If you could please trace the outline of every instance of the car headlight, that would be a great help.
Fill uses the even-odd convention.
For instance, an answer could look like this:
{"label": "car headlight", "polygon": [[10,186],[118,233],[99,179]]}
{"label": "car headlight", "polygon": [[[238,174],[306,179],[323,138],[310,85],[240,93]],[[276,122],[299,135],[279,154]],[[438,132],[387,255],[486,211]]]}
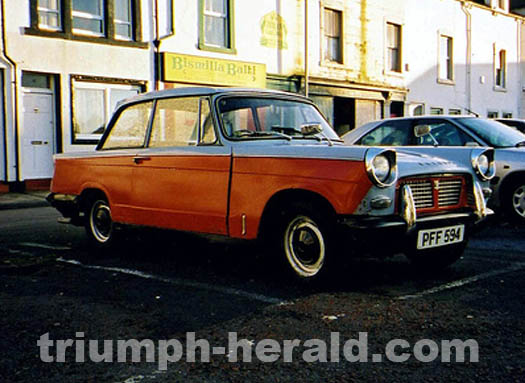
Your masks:
{"label": "car headlight", "polygon": [[387,187],[393,185],[397,179],[397,158],[395,150],[387,149],[371,148],[367,150],[365,157],[365,165],[369,177],[374,184],[379,187]]}
{"label": "car headlight", "polygon": [[493,149],[473,149],[471,155],[471,159],[472,165],[475,171],[479,178],[483,181],[487,181],[493,178],[495,174],[494,151]]}

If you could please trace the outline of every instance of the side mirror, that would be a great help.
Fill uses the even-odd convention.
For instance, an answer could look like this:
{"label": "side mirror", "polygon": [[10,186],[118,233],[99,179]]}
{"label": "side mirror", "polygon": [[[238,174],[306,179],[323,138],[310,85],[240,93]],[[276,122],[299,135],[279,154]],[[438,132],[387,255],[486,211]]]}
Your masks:
{"label": "side mirror", "polygon": [[322,132],[323,130],[322,126],[319,124],[313,123],[315,124],[307,124],[301,125],[301,134],[305,136],[317,134]]}
{"label": "side mirror", "polygon": [[414,134],[417,138],[422,137],[427,135],[431,132],[431,128],[430,125],[416,125],[414,128]]}

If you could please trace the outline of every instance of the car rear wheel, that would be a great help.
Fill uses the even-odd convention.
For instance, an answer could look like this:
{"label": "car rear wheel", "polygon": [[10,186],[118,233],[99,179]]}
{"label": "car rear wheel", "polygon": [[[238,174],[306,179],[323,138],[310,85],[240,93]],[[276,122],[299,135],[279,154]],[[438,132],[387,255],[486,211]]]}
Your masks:
{"label": "car rear wheel", "polygon": [[87,218],[85,226],[88,237],[92,243],[100,247],[108,247],[114,239],[114,225],[111,216],[111,210],[109,204],[106,199],[100,198],[96,198],[89,206],[87,212]]}
{"label": "car rear wheel", "polygon": [[281,254],[289,271],[295,276],[303,280],[308,280],[317,279],[326,273],[327,267],[327,256],[330,245],[330,228],[326,220],[321,216],[311,211],[307,208],[300,205],[286,212],[282,223],[279,238]]}

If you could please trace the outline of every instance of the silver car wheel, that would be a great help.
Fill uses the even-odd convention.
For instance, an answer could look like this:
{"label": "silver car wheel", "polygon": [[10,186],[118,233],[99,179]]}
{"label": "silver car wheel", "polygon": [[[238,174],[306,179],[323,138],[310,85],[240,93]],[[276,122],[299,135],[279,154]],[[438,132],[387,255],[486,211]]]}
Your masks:
{"label": "silver car wheel", "polygon": [[111,211],[109,205],[106,201],[102,200],[98,200],[94,202],[90,210],[89,219],[89,226],[91,233],[96,241],[102,244],[107,243],[111,238],[113,227],[111,216]]}
{"label": "silver car wheel", "polygon": [[521,185],[515,189],[512,195],[512,205],[514,210],[516,214],[523,218],[525,218],[525,185]]}
{"label": "silver car wheel", "polygon": [[295,273],[299,276],[305,278],[309,278],[314,276],[319,273],[323,266],[325,258],[325,240],[321,231],[315,222],[308,217],[300,215],[295,217],[288,225],[284,234],[284,249],[287,260]]}

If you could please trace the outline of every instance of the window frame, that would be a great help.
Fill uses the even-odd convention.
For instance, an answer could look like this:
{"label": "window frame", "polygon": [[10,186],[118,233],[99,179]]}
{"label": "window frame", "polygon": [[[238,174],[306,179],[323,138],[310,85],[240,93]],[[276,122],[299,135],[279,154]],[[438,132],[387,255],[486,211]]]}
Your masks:
{"label": "window frame", "polygon": [[[399,75],[403,73],[403,25],[400,23],[388,20],[385,23],[385,69],[388,74],[394,74]],[[390,46],[389,31],[389,26],[395,27],[397,34],[398,45],[392,47]],[[391,52],[397,51],[397,55],[398,59],[396,65],[397,63],[398,68],[392,68]]]}
{"label": "window frame", "polygon": [[[44,7],[39,5],[39,0],[37,0],[36,6],[37,12],[37,18],[38,18],[37,22],[38,28],[45,30],[54,31],[62,31],[63,27],[62,6],[62,0],[57,0],[57,9],[50,8]],[[59,26],[55,27],[47,24],[41,24],[40,19],[41,13],[50,14],[56,14]]]}
{"label": "window frame", "polygon": [[[329,64],[336,64],[343,65],[345,60],[344,59],[344,11],[333,7],[325,6],[321,6],[321,13],[322,33],[321,37],[322,39],[321,46],[322,62]],[[331,57],[327,57],[328,53],[327,44],[327,39],[334,36],[328,36],[327,20],[326,13],[327,11],[339,15],[338,42],[338,52],[339,57],[335,59]]]}
{"label": "window frame", "polygon": [[[453,37],[447,34],[443,33],[438,33],[438,69],[437,78],[438,82],[443,84],[452,85],[455,83],[454,58],[454,41]],[[443,54],[443,45],[442,45],[445,40],[447,44],[446,49],[446,55]],[[442,75],[442,70],[446,71],[446,75],[444,78]]]}
{"label": "window frame", "polygon": [[38,0],[29,0],[30,10],[30,26],[23,29],[25,34],[33,36],[63,39],[103,44],[127,46],[131,47],[144,48],[148,48],[148,43],[140,40],[142,38],[141,5],[142,0],[130,0],[131,8],[131,30],[132,34],[131,39],[123,39],[116,35],[114,6],[116,0],[100,0],[103,5],[104,16],[103,20],[104,30],[104,34],[93,33],[83,29],[73,28],[73,8],[71,0],[59,0],[59,4],[61,11],[61,29],[51,29],[39,25],[39,19]]}
{"label": "window frame", "polygon": [[202,50],[225,53],[236,54],[235,41],[234,18],[234,0],[223,0],[227,8],[226,19],[226,26],[228,38],[227,44],[223,47],[210,44],[205,41],[205,16],[206,18],[205,0],[199,0],[198,7],[199,5],[199,27],[198,48]]}

